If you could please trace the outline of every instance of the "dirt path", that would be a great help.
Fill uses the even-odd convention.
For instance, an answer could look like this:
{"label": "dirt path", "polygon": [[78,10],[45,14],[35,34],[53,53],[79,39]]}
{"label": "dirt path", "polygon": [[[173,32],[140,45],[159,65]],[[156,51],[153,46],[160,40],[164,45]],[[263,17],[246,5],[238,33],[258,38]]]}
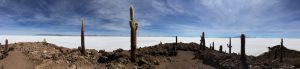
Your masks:
{"label": "dirt path", "polygon": [[11,51],[5,59],[1,60],[0,61],[0,69],[34,69],[34,66],[33,65],[24,54],[18,51]]}
{"label": "dirt path", "polygon": [[190,51],[178,51],[178,55],[175,57],[171,57],[171,60],[173,61],[169,62],[165,62],[160,64],[157,68],[158,69],[216,69],[208,65],[202,64],[202,61],[197,60],[195,59],[196,60],[193,59],[194,55],[193,55],[194,53]]}

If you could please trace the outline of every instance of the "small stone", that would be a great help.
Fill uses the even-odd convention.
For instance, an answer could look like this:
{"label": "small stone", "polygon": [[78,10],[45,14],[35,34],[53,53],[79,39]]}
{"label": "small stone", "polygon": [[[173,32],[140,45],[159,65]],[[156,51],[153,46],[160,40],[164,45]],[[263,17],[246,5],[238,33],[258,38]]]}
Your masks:
{"label": "small stone", "polygon": [[149,64],[149,62],[143,59],[140,59],[138,63],[139,66],[146,64]]}

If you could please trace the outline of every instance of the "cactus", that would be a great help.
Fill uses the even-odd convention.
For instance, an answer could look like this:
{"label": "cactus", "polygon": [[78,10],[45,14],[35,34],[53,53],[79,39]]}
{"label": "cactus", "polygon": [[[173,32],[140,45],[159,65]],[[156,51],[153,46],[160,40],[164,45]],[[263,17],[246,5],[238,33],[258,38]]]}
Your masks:
{"label": "cactus", "polygon": [[214,48],[214,41],[212,44],[212,50],[216,50]]}
{"label": "cactus", "polygon": [[222,45],[220,45],[219,50],[220,53],[222,53]]}
{"label": "cactus", "polygon": [[136,62],[136,36],[138,27],[138,23],[135,21],[134,16],[134,8],[132,4],[130,7],[130,21],[129,25],[130,23],[131,33],[131,48],[130,52],[131,56],[131,60],[132,62]]}
{"label": "cactus", "polygon": [[200,37],[200,42],[199,49],[202,50],[202,42],[203,44],[202,39],[202,34]]}
{"label": "cactus", "polygon": [[229,39],[229,44],[227,44],[227,46],[229,49],[229,54],[231,54],[231,47],[232,49],[231,40],[231,36]]}
{"label": "cactus", "polygon": [[44,38],[42,43],[44,44],[42,45],[47,45],[47,41],[46,38]]}
{"label": "cactus", "polygon": [[178,40],[176,35],[175,38],[176,42],[172,49],[172,53],[171,51],[172,55],[172,56],[176,56],[177,55],[176,48],[177,46],[178,48]]}
{"label": "cactus", "polygon": [[159,46],[162,46],[162,42],[160,40]]}
{"label": "cactus", "polygon": [[47,43],[47,41],[45,37],[43,40],[44,43]]}
{"label": "cactus", "polygon": [[84,17],[82,17],[82,21],[81,30],[81,49],[80,50],[83,55],[85,55],[85,42],[84,35],[85,37],[84,32]]}
{"label": "cactus", "polygon": [[239,69],[249,69],[249,65],[246,60],[245,46],[245,41],[246,37],[245,34],[241,34],[241,54],[240,58],[241,62],[241,68]]}
{"label": "cactus", "polygon": [[202,38],[203,38],[202,43],[203,45],[202,46],[204,51],[206,46],[205,41],[205,35],[203,31],[202,34],[203,35]]}
{"label": "cactus", "polygon": [[178,39],[176,35],[175,38],[175,45],[173,47],[173,51],[176,51],[176,47],[178,46]]}
{"label": "cactus", "polygon": [[246,59],[245,48],[245,35],[243,34],[241,34],[241,58],[239,58],[243,61],[247,60]]}
{"label": "cactus", "polygon": [[176,47],[178,43],[177,40],[178,42],[177,38],[178,40],[177,36],[175,36],[176,42]]}
{"label": "cactus", "polygon": [[205,35],[203,31],[202,33],[200,43],[200,49],[205,50],[206,45],[205,47],[206,44],[205,43]]}
{"label": "cactus", "polygon": [[8,47],[8,39],[6,39],[5,42],[4,51],[7,52],[9,48]]}
{"label": "cactus", "polygon": [[283,38],[281,39],[280,52],[280,62],[283,62]]}

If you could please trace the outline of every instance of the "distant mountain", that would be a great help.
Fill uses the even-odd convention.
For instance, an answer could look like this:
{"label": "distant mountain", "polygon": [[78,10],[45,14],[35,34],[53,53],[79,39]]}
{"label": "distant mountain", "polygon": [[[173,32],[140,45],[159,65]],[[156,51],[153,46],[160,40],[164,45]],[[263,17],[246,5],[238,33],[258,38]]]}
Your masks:
{"label": "distant mountain", "polygon": [[[250,36],[246,36],[246,38],[258,38],[256,37]],[[232,36],[234,37],[230,37],[233,38],[240,38],[240,36]],[[219,38],[230,38],[228,37],[216,37]]]}
{"label": "distant mountain", "polygon": [[[37,34],[34,36],[81,36],[79,35],[71,35],[57,34]],[[123,37],[130,37],[130,35],[103,35],[91,34],[87,34],[84,36],[110,36]],[[141,37],[175,37],[173,36],[138,36]]]}
{"label": "distant mountain", "polygon": [[[36,36],[81,36],[79,35],[70,35],[56,34],[36,34]],[[91,34],[93,35],[88,34],[84,36],[123,36],[121,35],[101,35]]]}
{"label": "distant mountain", "polygon": [[36,36],[77,36],[75,35],[68,35],[56,34],[36,34]]}

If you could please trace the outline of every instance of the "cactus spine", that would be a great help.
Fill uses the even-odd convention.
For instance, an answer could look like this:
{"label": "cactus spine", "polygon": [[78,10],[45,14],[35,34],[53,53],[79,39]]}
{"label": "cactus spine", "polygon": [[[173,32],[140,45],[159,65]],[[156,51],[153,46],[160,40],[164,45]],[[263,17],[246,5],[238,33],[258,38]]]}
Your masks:
{"label": "cactus spine", "polygon": [[243,61],[247,60],[246,59],[246,58],[245,55],[246,57],[245,50],[245,35],[243,34],[241,34],[241,58],[239,58]]}
{"label": "cactus spine", "polygon": [[134,8],[132,4],[130,7],[130,21],[129,25],[130,23],[131,33],[131,51],[130,49],[131,56],[131,60],[132,62],[136,62],[136,36],[137,32],[136,34],[138,27],[138,23],[135,21],[134,16]]}
{"label": "cactus spine", "polygon": [[229,54],[231,54],[231,47],[232,49],[231,40],[231,36],[229,39],[229,44],[227,44],[227,46],[229,49]]}
{"label": "cactus spine", "polygon": [[283,62],[283,38],[281,39],[280,52],[280,62]]}
{"label": "cactus spine", "polygon": [[83,55],[85,55],[85,42],[84,35],[85,37],[84,32],[84,17],[82,17],[82,21],[81,30],[81,50],[80,50]]}

